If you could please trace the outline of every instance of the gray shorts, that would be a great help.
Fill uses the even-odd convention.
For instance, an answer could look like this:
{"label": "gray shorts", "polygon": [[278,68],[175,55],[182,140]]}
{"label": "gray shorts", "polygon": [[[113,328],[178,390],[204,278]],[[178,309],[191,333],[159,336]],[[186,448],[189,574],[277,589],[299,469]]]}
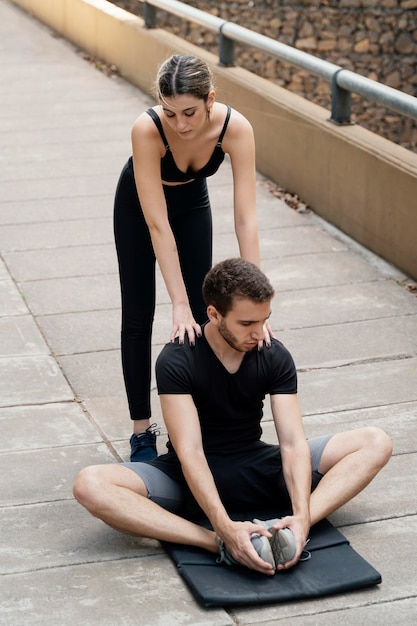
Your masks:
{"label": "gray shorts", "polygon": [[[149,498],[163,508],[172,512],[179,514],[183,512],[184,505],[184,501],[189,495],[188,489],[184,483],[173,479],[167,474],[157,467],[149,463],[133,462],[127,462],[122,464],[133,471],[142,479],[146,486]],[[316,487],[322,476],[318,470],[322,455],[325,448],[332,435],[325,435],[307,440],[310,448],[313,478],[312,490]],[[268,447],[275,460],[280,447],[264,444],[264,450]],[[269,461],[262,454],[261,464]],[[272,469],[276,472],[276,467]]]}

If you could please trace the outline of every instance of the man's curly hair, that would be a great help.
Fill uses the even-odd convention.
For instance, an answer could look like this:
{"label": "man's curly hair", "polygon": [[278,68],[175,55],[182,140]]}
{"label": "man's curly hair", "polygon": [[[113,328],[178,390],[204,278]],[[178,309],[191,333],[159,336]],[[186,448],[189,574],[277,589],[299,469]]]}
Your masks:
{"label": "man's curly hair", "polygon": [[248,299],[257,303],[263,303],[272,299],[274,295],[274,290],[268,279],[262,271],[254,264],[241,258],[231,258],[223,261],[215,265],[207,274],[203,283],[203,296],[206,306],[213,305],[223,317],[232,309],[234,300],[239,299]]}

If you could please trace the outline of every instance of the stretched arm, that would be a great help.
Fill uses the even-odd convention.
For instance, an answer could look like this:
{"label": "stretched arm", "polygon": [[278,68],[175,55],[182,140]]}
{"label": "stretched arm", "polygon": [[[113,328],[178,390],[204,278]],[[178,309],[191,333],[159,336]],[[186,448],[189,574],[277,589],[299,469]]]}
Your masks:
{"label": "stretched arm", "polygon": [[285,564],[285,568],[290,567],[297,562],[304,547],[307,539],[310,526],[309,508],[311,487],[311,463],[309,447],[306,440],[297,395],[295,394],[278,394],[271,396],[271,406],[282,457],[283,470],[286,484],[290,496],[292,507],[292,515],[283,519],[278,527],[289,527],[295,536],[297,544],[297,554],[293,560]]}
{"label": "stretched arm", "polygon": [[181,395],[161,394],[160,399],[165,423],[173,446],[181,463],[183,473],[189,487],[196,500],[210,521],[216,534],[224,541],[228,549],[237,561],[250,568],[268,574],[274,574],[271,566],[263,561],[257,554],[250,541],[251,533],[267,534],[266,530],[250,522],[235,522],[231,520],[222,503],[203,449],[200,424],[196,409],[191,396],[187,395]]}
{"label": "stretched arm", "polygon": [[192,314],[180,266],[178,252],[174,236],[169,223],[167,208],[160,175],[160,161],[165,149],[160,139],[154,124],[149,116],[145,113],[138,118],[132,130],[133,161],[136,186],[144,217],[148,226],[155,255],[171,300],[173,309],[173,324],[170,338],[172,341],[178,331],[180,342],[182,344],[187,331],[190,343],[195,342],[195,333],[199,334],[201,331]]}

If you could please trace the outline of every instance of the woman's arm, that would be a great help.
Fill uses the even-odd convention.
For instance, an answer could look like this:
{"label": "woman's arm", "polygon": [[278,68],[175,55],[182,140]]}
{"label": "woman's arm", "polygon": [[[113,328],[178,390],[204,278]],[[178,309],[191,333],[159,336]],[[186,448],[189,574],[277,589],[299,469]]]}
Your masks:
{"label": "woman's arm", "polygon": [[153,121],[147,114],[143,113],[134,124],[132,131],[133,162],[137,192],[145,219],[148,226],[155,255],[173,306],[173,324],[170,338],[172,341],[178,331],[181,344],[184,340],[185,331],[191,344],[195,341],[195,331],[198,335],[201,331],[192,314],[180,266],[178,252],[174,236],[169,223],[166,202],[161,181],[160,162],[165,150]]}
{"label": "woman's arm", "polygon": [[230,156],[233,174],[234,194],[234,213],[235,231],[237,238],[241,257],[260,266],[260,257],[256,210],[256,175],[255,146],[253,130],[248,120],[234,109],[223,142],[223,148]]}
{"label": "woman's arm", "polygon": [[[230,155],[232,167],[234,186],[234,211],[235,231],[239,246],[240,256],[260,267],[260,256],[256,209],[256,173],[255,144],[253,130],[248,120],[234,109],[223,144],[224,150]],[[264,338],[258,342],[258,350],[262,349],[264,343],[269,348],[271,344],[271,339],[274,335],[268,321],[264,324]]]}

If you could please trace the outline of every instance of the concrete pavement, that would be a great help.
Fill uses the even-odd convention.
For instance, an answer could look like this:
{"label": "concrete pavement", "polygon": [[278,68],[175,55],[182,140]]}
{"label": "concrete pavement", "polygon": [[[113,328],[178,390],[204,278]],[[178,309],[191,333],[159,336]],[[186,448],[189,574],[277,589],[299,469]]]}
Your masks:
{"label": "concrete pavement", "polygon": [[[417,616],[417,499],[415,481],[417,469],[417,298],[404,288],[405,275],[373,256],[311,213],[298,213],[270,194],[266,180],[258,178],[258,207],[263,267],[277,290],[272,322],[275,332],[294,354],[299,371],[300,398],[308,436],[371,424],[381,425],[394,439],[394,455],[388,466],[364,492],[330,518],[357,550],[381,572],[383,581],[379,587],[319,600],[230,610],[205,610],[196,603],[158,542],[122,536],[88,515],[72,498],[71,487],[77,471],[87,464],[127,460],[130,427],[121,372],[119,348],[120,298],[112,229],[113,195],[120,169],[130,153],[130,128],[137,115],[153,101],[121,79],[107,77],[70,45],[5,0],[0,0],[0,423],[0,624],[83,625],[199,626],[300,625],[413,624]],[[215,227],[214,260],[237,254],[232,221],[231,174],[228,162],[210,182]],[[169,335],[170,305],[160,277],[154,337],[154,357]],[[154,390],[154,418],[163,431],[158,443],[162,452],[166,438]],[[275,441],[270,414],[265,412],[264,439]]]}

